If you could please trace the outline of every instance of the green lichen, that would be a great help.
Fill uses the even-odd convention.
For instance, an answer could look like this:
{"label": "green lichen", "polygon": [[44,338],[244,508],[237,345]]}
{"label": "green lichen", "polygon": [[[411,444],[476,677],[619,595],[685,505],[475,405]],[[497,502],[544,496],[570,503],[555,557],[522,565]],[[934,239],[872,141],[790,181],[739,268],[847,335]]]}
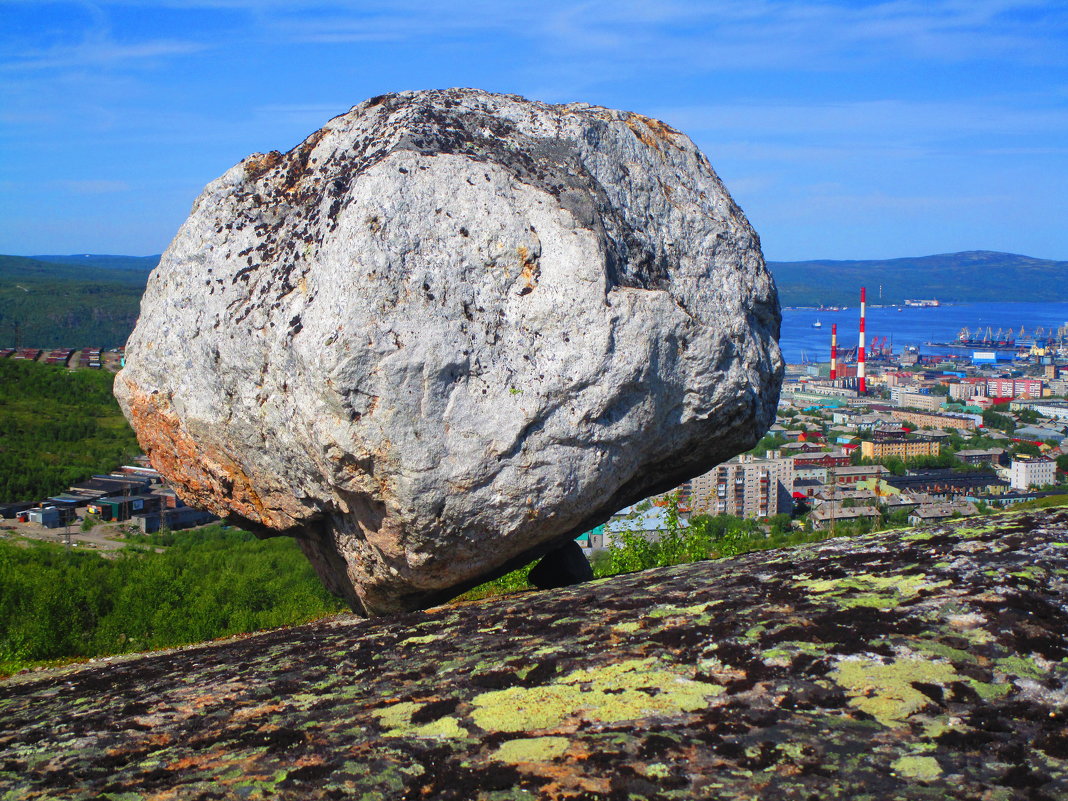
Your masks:
{"label": "green lichen", "polygon": [[668,766],[662,763],[652,763],[645,767],[645,775],[650,778],[657,779],[664,779],[670,774],[670,770]]}
{"label": "green lichen", "polygon": [[489,731],[529,731],[555,728],[572,716],[580,716],[588,720],[610,723],[664,715],[676,715],[704,708],[709,699],[725,691],[721,686],[691,679],[664,667],[656,659],[624,660],[595,669],[578,670],[562,678],[556,683],[528,688],[514,687],[482,693],[473,699],[471,717],[480,728]]}
{"label": "green lichen", "polygon": [[654,607],[646,613],[646,616],[652,618],[681,617],[689,617],[702,616],[711,607],[721,602],[719,601],[712,601],[688,606],[660,605]]}
{"label": "green lichen", "polygon": [[429,643],[440,639],[440,635],[432,634],[426,634],[428,635],[414,636],[410,637],[401,642],[400,645],[404,646]]}
{"label": "green lichen", "polygon": [[903,756],[891,764],[892,769],[900,775],[919,780],[933,780],[942,775],[943,771],[937,760],[933,757],[927,756]]}
{"label": "green lichen", "polygon": [[902,535],[900,539],[910,541],[920,541],[932,539],[936,534],[936,532],[920,530],[912,533]]}
{"label": "green lichen", "polygon": [[639,630],[641,628],[641,624],[636,621],[630,621],[628,622],[622,622],[614,625],[613,628],[617,631],[624,633],[632,633]]}
{"label": "green lichen", "polygon": [[504,742],[493,755],[493,759],[513,764],[545,762],[561,756],[566,752],[569,744],[567,738],[556,736],[546,736],[542,737],[524,738]]}
{"label": "green lichen", "polygon": [[973,679],[969,679],[968,684],[983,700],[992,701],[1002,698],[1011,692],[1012,688],[1011,685],[1002,683],[989,683],[983,682]]}
{"label": "green lichen", "polygon": [[910,715],[924,708],[931,700],[912,686],[913,682],[920,682],[944,685],[961,679],[951,664],[915,658],[904,658],[887,663],[866,659],[842,661],[830,675],[850,696],[850,705],[870,715],[885,726],[892,727],[904,722]]}
{"label": "green lichen", "polygon": [[761,652],[760,656],[766,662],[783,666],[788,666],[799,653],[813,656],[823,656],[826,652],[826,647],[822,644],[803,641],[786,641],[779,644],[775,647]]}
{"label": "green lichen", "polygon": [[917,650],[954,662],[966,662],[973,663],[977,661],[976,657],[966,651],[948,646],[940,642],[929,640],[919,640],[911,643],[912,647]]}
{"label": "green lichen", "polygon": [[795,581],[795,585],[810,593],[830,598],[841,607],[847,609],[861,607],[881,609],[894,608],[904,601],[916,597],[921,591],[937,589],[949,585],[949,580],[932,581],[922,574],[880,576],[869,574],[859,574],[836,579],[812,579]]}
{"label": "green lichen", "polygon": [[1046,578],[1046,571],[1036,566],[1028,566],[1020,570],[1009,573],[1012,577],[1023,578],[1035,580],[1040,580]]}
{"label": "green lichen", "polygon": [[1018,656],[1011,656],[995,660],[996,666],[1004,673],[1026,678],[1041,678],[1046,672],[1041,668],[1031,659]]}

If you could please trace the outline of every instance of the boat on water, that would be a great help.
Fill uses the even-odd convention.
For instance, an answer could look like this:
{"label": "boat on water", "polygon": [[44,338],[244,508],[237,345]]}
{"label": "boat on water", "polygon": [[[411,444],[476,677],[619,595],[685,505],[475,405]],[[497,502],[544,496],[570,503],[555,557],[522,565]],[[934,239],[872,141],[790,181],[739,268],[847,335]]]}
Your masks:
{"label": "boat on water", "polygon": [[812,323],[812,327],[815,328],[822,328],[822,323],[821,321],[817,319],[816,321]]}

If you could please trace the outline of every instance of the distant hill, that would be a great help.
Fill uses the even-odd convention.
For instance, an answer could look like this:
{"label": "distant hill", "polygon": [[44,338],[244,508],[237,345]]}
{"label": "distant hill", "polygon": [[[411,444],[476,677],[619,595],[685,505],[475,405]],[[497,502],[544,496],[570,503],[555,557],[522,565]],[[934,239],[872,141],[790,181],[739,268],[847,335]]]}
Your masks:
{"label": "distant hill", "polygon": [[[52,263],[32,258],[0,255],[0,347],[13,347],[15,343],[15,323],[20,324],[22,345],[42,347],[76,347],[87,346],[114,347],[125,343],[138,317],[140,300],[151,267],[121,268],[101,266],[88,260],[81,263]],[[131,257],[94,257],[106,259],[135,259]]]}
{"label": "distant hill", "polygon": [[[860,285],[868,287],[870,303],[878,302],[880,285],[884,304],[902,303],[906,298],[936,298],[943,302],[1017,301],[1068,301],[1068,261],[1054,261],[1013,254],[984,251],[967,252],[888,260],[769,262],[784,306],[855,305]],[[0,347],[14,346],[14,322],[20,322],[23,344],[45,347],[115,346],[124,344],[137,319],[140,298],[150,271],[159,263],[160,255],[140,257],[92,254],[30,256],[0,256]]]}
{"label": "distant hill", "polygon": [[75,254],[71,255],[38,255],[29,257],[41,262],[75,265],[85,267],[141,271],[147,273],[157,266],[161,256],[157,255],[138,257],[118,255],[84,254]]}
{"label": "distant hill", "polygon": [[943,302],[1011,301],[1015,302],[1068,301],[1068,262],[1039,259],[1021,255],[986,251],[970,251],[921,257],[863,261],[834,261],[768,262],[778,285],[782,306],[856,305],[860,285],[867,286],[869,302],[877,302],[881,284],[883,304],[900,303],[908,298],[935,298]]}

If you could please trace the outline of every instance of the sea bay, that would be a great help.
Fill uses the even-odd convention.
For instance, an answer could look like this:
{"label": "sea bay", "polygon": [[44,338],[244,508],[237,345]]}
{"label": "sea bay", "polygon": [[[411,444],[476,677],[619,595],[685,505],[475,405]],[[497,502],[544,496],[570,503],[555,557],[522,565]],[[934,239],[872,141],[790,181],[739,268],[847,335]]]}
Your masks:
{"label": "sea bay", "polygon": [[[1055,333],[1059,327],[1068,326],[1068,302],[1032,303],[987,302],[946,305],[928,308],[867,306],[866,339],[870,348],[875,337],[888,337],[896,355],[906,346],[916,346],[921,354],[971,354],[972,349],[940,348],[926,344],[930,342],[955,342],[962,328],[986,330],[989,326],[996,335],[998,329],[1010,329],[1018,336],[1022,325],[1028,338],[1040,327]],[[859,304],[837,312],[807,308],[784,308],[780,345],[787,363],[829,360],[832,323],[838,325],[838,348],[845,349],[857,345],[859,326]],[[812,327],[817,320],[823,325],[819,328]]]}

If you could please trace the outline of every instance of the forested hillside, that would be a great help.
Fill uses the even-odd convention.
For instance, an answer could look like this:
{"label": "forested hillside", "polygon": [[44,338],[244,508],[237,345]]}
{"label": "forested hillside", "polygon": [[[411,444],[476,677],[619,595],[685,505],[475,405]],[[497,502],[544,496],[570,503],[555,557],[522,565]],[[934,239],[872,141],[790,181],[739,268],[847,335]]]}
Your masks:
{"label": "forested hillside", "polygon": [[853,305],[857,300],[857,288],[863,285],[869,289],[869,301],[877,287],[882,286],[883,303],[898,304],[909,298],[933,298],[952,303],[992,301],[1029,302],[1068,301],[1068,263],[984,250],[921,257],[873,261],[828,261],[768,262],[779,289],[780,301],[784,306]]}
{"label": "forested hillside", "polygon": [[150,549],[123,551],[116,559],[42,543],[23,547],[0,540],[0,675],[43,660],[86,657],[160,648],[211,639],[231,634],[292,624],[342,610],[341,604],[326,591],[292,538],[275,538],[262,541],[245,532],[215,526],[170,536],[170,546],[158,553]]}
{"label": "forested hillside", "polygon": [[95,346],[107,348],[124,345],[138,317],[140,301],[151,266],[109,268],[91,264],[56,264],[17,256],[0,256],[0,347],[15,347],[16,323],[21,328],[21,344],[38,347],[72,347]]}
{"label": "forested hillside", "polygon": [[0,362],[0,502],[33,500],[62,491],[71,484],[97,472],[107,472],[140,452],[133,432],[122,415],[112,394],[112,374],[102,371],[81,370],[73,372],[61,367],[3,358]]}

